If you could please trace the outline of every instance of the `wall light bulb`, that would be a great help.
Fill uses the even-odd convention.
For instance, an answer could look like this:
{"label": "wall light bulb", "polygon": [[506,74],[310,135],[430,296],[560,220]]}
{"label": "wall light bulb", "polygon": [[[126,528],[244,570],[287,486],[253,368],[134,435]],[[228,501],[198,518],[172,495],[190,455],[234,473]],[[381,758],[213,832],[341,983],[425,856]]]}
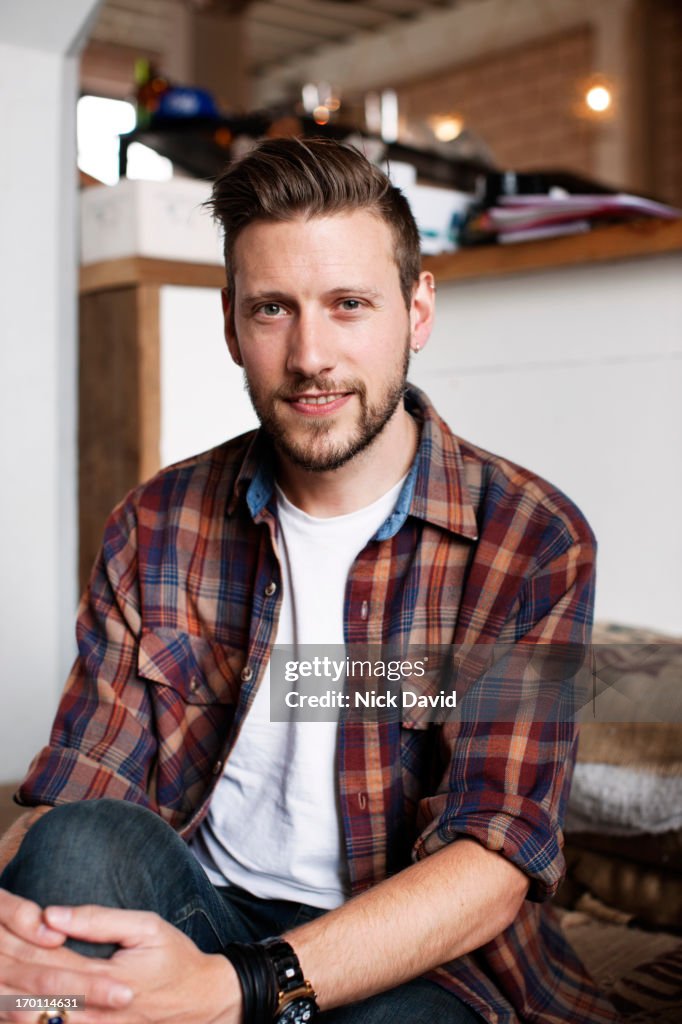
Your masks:
{"label": "wall light bulb", "polygon": [[430,119],[430,123],[434,134],[437,139],[442,142],[447,142],[452,141],[460,135],[464,126],[463,119],[455,115],[438,115]]}
{"label": "wall light bulb", "polygon": [[600,113],[606,111],[611,105],[612,100],[610,91],[604,86],[594,86],[588,90],[586,97],[586,102],[588,106],[592,111]]}

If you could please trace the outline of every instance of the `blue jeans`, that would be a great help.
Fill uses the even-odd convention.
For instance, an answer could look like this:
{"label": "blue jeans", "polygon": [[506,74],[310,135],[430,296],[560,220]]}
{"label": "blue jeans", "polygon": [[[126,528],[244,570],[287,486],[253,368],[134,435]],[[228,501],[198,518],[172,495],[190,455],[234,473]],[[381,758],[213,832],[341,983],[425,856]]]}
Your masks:
{"label": "blue jeans", "polygon": [[[284,932],[323,914],[325,910],[294,902],[260,899],[234,886],[214,887],[186,845],[164,821],[150,811],[128,802],[105,799],[61,805],[39,819],[27,834],[18,852],[0,877],[0,886],[45,906],[49,904],[77,905],[87,903],[155,912],[189,936],[203,952],[215,953],[230,941],[254,941]],[[319,1020],[325,1024],[393,1024],[397,1021],[419,1024],[480,1024],[480,1017],[439,985],[423,979],[418,979],[358,1003],[321,1013]],[[71,948],[90,956],[110,956],[116,947],[70,940]]]}

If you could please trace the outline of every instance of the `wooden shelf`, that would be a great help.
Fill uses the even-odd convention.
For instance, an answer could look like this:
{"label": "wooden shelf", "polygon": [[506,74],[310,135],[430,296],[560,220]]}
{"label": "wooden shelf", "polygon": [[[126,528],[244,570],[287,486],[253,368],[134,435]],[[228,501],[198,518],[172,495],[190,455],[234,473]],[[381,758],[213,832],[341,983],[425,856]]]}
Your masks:
{"label": "wooden shelf", "polygon": [[616,261],[673,252],[682,250],[682,219],[672,221],[648,218],[621,224],[601,227],[582,234],[507,245],[487,245],[424,258],[424,268],[433,272],[438,282],[456,281],[548,270],[561,267]]}
{"label": "wooden shelf", "polygon": [[[598,228],[583,234],[509,245],[492,245],[476,247],[424,258],[424,269],[432,271],[439,282],[457,281],[547,270],[562,267],[617,261],[678,251],[682,251],[682,220],[641,219],[627,223]],[[195,287],[222,288],[225,284],[225,272],[223,266],[134,256],[82,266],[80,273],[80,293],[85,294],[118,288],[142,285],[173,285]]]}
{"label": "wooden shelf", "polygon": [[175,260],[136,256],[114,259],[91,264],[81,267],[79,290],[81,295],[113,289],[142,285],[175,285],[193,287],[223,288],[226,283],[225,270],[222,265],[193,263]]}

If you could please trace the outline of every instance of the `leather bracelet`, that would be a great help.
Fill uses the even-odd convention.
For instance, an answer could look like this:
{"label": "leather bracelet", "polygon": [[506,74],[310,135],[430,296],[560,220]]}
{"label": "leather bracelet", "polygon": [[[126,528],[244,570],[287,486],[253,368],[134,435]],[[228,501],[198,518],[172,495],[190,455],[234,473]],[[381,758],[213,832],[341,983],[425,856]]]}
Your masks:
{"label": "leather bracelet", "polygon": [[246,964],[241,948],[238,944],[234,943],[229,945],[222,950],[223,955],[231,962],[236,972],[242,993],[243,1003],[243,1008],[242,1012],[244,1024],[250,1024],[253,1020],[255,1001],[255,993],[251,972]]}
{"label": "leather bracelet", "polygon": [[223,948],[222,952],[235,968],[243,995],[243,1024],[272,1024],[277,1004],[277,978],[272,964],[265,949],[258,943],[231,943]]}

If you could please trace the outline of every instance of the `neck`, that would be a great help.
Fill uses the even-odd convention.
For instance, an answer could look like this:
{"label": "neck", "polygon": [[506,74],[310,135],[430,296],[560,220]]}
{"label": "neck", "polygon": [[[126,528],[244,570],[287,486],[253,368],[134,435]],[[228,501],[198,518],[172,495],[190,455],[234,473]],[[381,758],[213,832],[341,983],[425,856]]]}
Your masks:
{"label": "neck", "polygon": [[369,447],[338,469],[324,472],[315,472],[302,469],[283,457],[278,460],[277,481],[288,499],[307,514],[321,518],[325,518],[352,513],[373,503],[394,486],[408,471],[416,454],[419,432],[416,422],[401,403],[395,414]]}

